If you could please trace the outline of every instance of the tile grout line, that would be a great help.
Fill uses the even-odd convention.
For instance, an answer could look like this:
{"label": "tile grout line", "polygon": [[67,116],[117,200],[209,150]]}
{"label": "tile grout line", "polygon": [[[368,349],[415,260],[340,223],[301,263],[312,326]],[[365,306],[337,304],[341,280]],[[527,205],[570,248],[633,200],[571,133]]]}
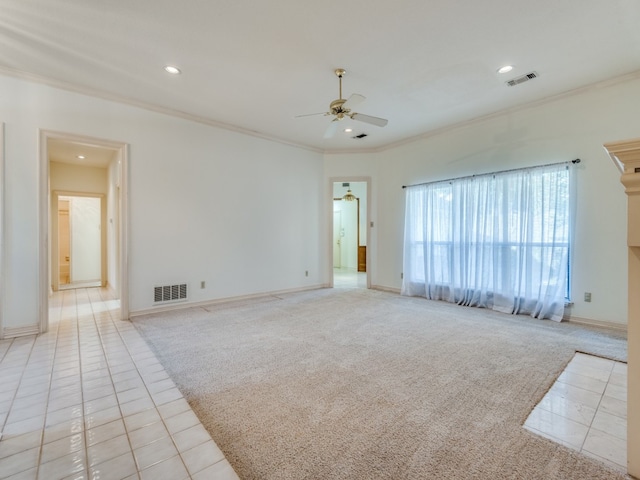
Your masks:
{"label": "tile grout line", "polygon": [[[81,336],[83,335],[80,326],[80,320],[78,316],[77,322],[78,328],[78,338],[80,362],[81,390],[82,407],[83,417],[84,448],[85,458],[85,469],[89,477],[90,473],[89,446],[89,428],[87,428],[86,418],[87,416],[85,398],[83,375],[83,367],[82,369],[83,360],[82,343],[83,339]],[[76,293],[76,307],[78,303],[77,290]],[[93,307],[92,309],[92,319],[93,317]],[[111,372],[109,371],[110,379],[111,377]]]}
{"label": "tile grout line", "polygon": [[[587,438],[591,432],[593,428],[593,420],[595,420],[595,417],[600,409],[600,406],[605,395],[607,388],[609,385],[616,363],[623,363],[614,360],[611,367],[608,378],[599,403],[595,413],[584,441],[582,447],[581,445],[580,453],[583,453],[585,451],[592,455],[594,455],[601,459],[607,463],[615,464],[626,470],[626,465],[622,465],[612,460],[607,459],[596,453],[584,449],[584,444]],[[598,429],[593,429],[609,435],[608,433]],[[609,415],[615,416],[622,419],[613,413]],[[624,439],[626,444],[627,439]]]}
{"label": "tile grout line", "polygon": [[[154,408],[159,415],[161,421],[167,431],[172,442],[189,477],[187,478],[192,478],[192,475],[184,458],[183,453],[175,442],[174,435],[169,429],[165,421],[165,417],[161,413],[157,404],[153,397],[153,395],[149,389],[148,384],[138,367],[137,363],[130,351],[128,341],[130,339],[125,339],[122,331],[118,322],[113,319],[110,308],[108,310],[109,316],[129,355],[134,363],[136,370],[141,378],[145,388],[154,404]],[[172,382],[174,388],[178,389],[182,399],[186,402],[186,400],[173,381],[162,364],[143,338],[139,334],[135,328],[133,322],[129,321],[133,334],[137,336],[140,341],[147,347],[154,358],[162,368],[162,370]],[[199,473],[227,459],[224,457],[213,463],[194,473],[194,475]],[[217,448],[219,448],[211,436],[208,431],[207,432],[210,441],[214,443]],[[160,462],[147,466],[146,469],[158,464]],[[101,289],[98,294],[102,297],[103,292]],[[186,450],[187,451],[197,447],[197,445]],[[198,422],[201,426],[202,424],[198,417]],[[189,406],[189,410],[193,412],[190,405]]]}
{"label": "tile grout line", "polygon": [[[66,300],[72,300],[74,307],[74,314],[72,319],[67,319],[62,314],[59,321],[69,321],[74,328],[75,333],[74,337],[77,341],[77,352],[80,387],[80,398],[82,415],[81,419],[82,423],[82,437],[84,442],[85,454],[86,456],[86,431],[84,407],[84,389],[82,379],[82,365],[83,361],[82,352],[82,342],[80,328],[77,290],[73,289],[70,289],[63,292],[63,302]],[[60,329],[60,323],[58,327]],[[56,354],[58,353],[56,349]]]}
{"label": "tile grout line", "polygon": [[[9,345],[8,346],[0,359],[0,366],[1,368],[2,363],[7,356],[15,341],[15,337],[8,340]],[[3,421],[1,426],[0,424],[0,441],[2,440],[4,427],[8,418],[9,414],[11,411],[11,404],[7,412],[7,416]],[[12,398],[12,402],[13,404],[13,400]]]}
{"label": "tile grout line", "polygon": [[[140,471],[138,467],[138,463],[135,456],[134,451],[129,434],[129,430],[125,421],[125,416],[122,410],[115,383],[113,377],[112,367],[109,361],[109,357],[105,349],[104,337],[96,318],[96,313],[94,305],[95,301],[87,290],[87,295],[91,308],[93,320],[96,330],[109,375],[111,383],[118,406],[118,410],[123,424],[130,452],[136,467],[136,474],[140,479]],[[104,306],[104,311],[109,315],[109,319],[113,324],[113,320],[111,314],[111,309],[108,309],[100,292],[100,301]]]}
{"label": "tile grout line", "polygon": [[[594,414],[588,425],[584,424],[587,428],[585,436],[579,448],[573,447],[569,447],[583,455],[588,456],[604,463],[617,470],[621,469],[626,471],[626,466],[609,459],[603,456],[599,453],[593,452],[584,448],[587,439],[593,430],[607,434],[607,432],[594,428],[593,424],[597,415],[601,411],[601,406],[607,389],[610,384],[613,373],[617,363],[624,364],[624,362],[620,362],[612,359],[605,359],[610,361],[608,368],[603,369],[597,368],[607,373],[607,379],[599,381],[605,385],[599,393],[568,382],[560,381],[558,378],[554,384],[561,383],[574,388],[588,392],[596,393],[599,397],[597,406],[594,409]],[[577,352],[573,359],[564,367],[563,374],[573,364],[575,368],[573,374],[587,378],[598,380],[594,377],[581,373],[580,367],[594,368],[589,365],[582,365],[574,362],[579,352]],[[549,439],[561,445],[569,446],[562,439],[544,432],[532,427],[524,425],[528,430],[541,436]],[[543,410],[553,414],[553,412],[537,404],[534,410],[539,407]],[[572,419],[560,414],[555,414],[567,421]],[[577,401],[578,406],[587,406],[584,402]],[[614,414],[610,414],[616,417],[621,418]],[[626,441],[624,438],[620,440]]]}
{"label": "tile grout line", "polygon": [[[67,322],[75,327],[75,336],[72,338],[77,338],[77,344],[78,366],[80,378],[80,389],[81,403],[83,398],[82,382],[81,345],[78,321],[77,292],[71,289],[67,289],[62,294],[61,310],[56,329],[56,338],[53,363],[52,371],[52,375],[47,402],[47,410],[43,427],[42,444],[37,467],[37,474],[36,478],[39,478],[40,473],[40,469],[43,464],[41,461],[44,448],[44,436],[46,429],[46,421],[49,414],[54,412],[48,412],[49,402],[51,395],[51,385],[53,382],[53,369],[55,369],[55,359],[59,354],[59,344],[62,324]],[[70,319],[68,313],[64,314],[65,308],[70,302],[73,306],[74,313]],[[83,438],[85,437],[84,418],[84,412],[83,410],[82,421],[82,430]],[[71,437],[74,434],[61,437],[63,438]],[[69,302],[71,296],[73,296],[73,301]],[[52,461],[58,460],[54,458]]]}
{"label": "tile grout line", "polygon": [[[11,474],[33,474],[33,479],[39,478],[51,469],[55,469],[57,475],[91,475],[89,452],[90,435],[86,402],[95,384],[89,385],[92,375],[84,382],[85,375],[102,370],[103,361],[106,372],[96,376],[112,388],[120,417],[110,421],[121,420],[133,462],[131,478],[142,478],[143,472],[170,459],[174,467],[184,469],[184,479],[191,479],[227,459],[223,456],[217,461],[201,466],[188,461],[184,454],[206,444],[217,445],[208,432],[206,440],[195,445],[186,444],[183,452],[176,441],[176,434],[188,430],[181,424],[170,430],[167,421],[175,416],[167,409],[167,415],[161,413],[160,407],[180,401],[179,408],[194,414],[190,406],[147,343],[139,334],[131,322],[127,325],[114,319],[116,310],[110,302],[111,295],[105,297],[106,290],[82,288],[62,292],[51,305],[48,333],[12,340],[6,344],[0,357],[0,366],[9,359],[11,369],[15,369],[15,386],[8,390],[10,401],[3,425],[8,422],[20,395],[26,398],[35,395],[42,396],[39,401],[16,417],[20,422],[23,413],[29,410],[30,418],[42,418],[40,429],[27,432],[16,430],[16,436],[28,433],[33,437],[34,445],[10,456],[19,455],[33,448],[34,458],[18,472]],[[146,466],[142,471],[133,449],[131,433],[143,427],[132,423],[133,431],[125,421],[123,407],[132,396],[123,397],[123,404],[118,394],[138,389],[146,394],[151,403],[142,402],[141,409],[155,412],[170,441],[175,453],[169,451],[169,457]],[[72,430],[56,432],[47,440],[47,422],[60,420],[61,427],[66,413],[61,410],[71,409]],[[119,393],[114,376],[121,367],[136,373],[139,384],[130,388],[121,382]],[[32,377],[47,375],[46,382],[24,383]],[[72,437],[84,439],[84,446],[78,449]],[[84,456],[82,468],[77,464],[79,454]],[[76,402],[80,403],[80,412],[75,411]],[[192,473],[188,465],[199,468]],[[16,351],[15,362],[12,357],[12,349]],[[75,391],[76,381],[80,381],[79,389]],[[32,415],[36,408],[40,409],[38,415]],[[73,429],[79,426],[82,430],[75,433]],[[124,359],[123,364],[111,362]],[[21,387],[25,387],[24,394],[19,393]],[[67,406],[67,394],[72,405]],[[136,346],[141,350],[134,354]],[[110,460],[98,460],[102,464]],[[70,369],[77,369],[79,375]],[[56,372],[64,374],[57,377]],[[197,419],[198,426],[203,424]]]}
{"label": "tile grout line", "polygon": [[[31,347],[25,361],[20,374],[20,379],[17,384],[10,404],[7,416],[4,421],[2,431],[6,428],[10,414],[12,413],[16,398],[24,377],[24,373],[27,367],[29,359],[35,345],[36,335],[29,335],[29,337],[33,337],[31,341]],[[14,343],[18,343],[16,342],[12,342],[12,347]]]}
{"label": "tile grout line", "polygon": [[[48,410],[50,400],[53,380],[53,372],[55,368],[55,359],[58,354],[60,327],[60,323],[62,320],[62,313],[64,310],[64,296],[60,304],[60,310],[57,323],[56,321],[55,333],[54,352],[51,362],[51,370],[49,378],[49,383],[45,407],[45,411],[40,440],[40,447],[36,467],[36,480],[39,476],[42,457],[45,443],[44,444],[44,439],[49,409]],[[50,311],[47,312],[48,318],[48,332],[43,335],[49,334],[54,335],[51,330]]]}
{"label": "tile grout line", "polygon": [[[149,390],[147,383],[139,369],[138,364],[131,353],[128,343],[125,339],[120,328],[113,319],[110,309],[107,309],[109,317],[115,328],[124,346],[132,361],[139,376],[143,383],[145,389],[152,401],[161,421],[168,433],[172,443],[188,475],[189,479],[193,478],[179,448],[175,441],[174,436],[169,429],[166,424],[164,416],[160,412],[151,392]],[[138,460],[133,455],[138,469],[138,475],[140,476],[142,472],[139,468]],[[144,469],[150,468],[168,459],[165,459],[148,466]],[[125,429],[127,432],[127,436],[129,437],[128,429],[125,422]],[[153,352],[151,352],[156,360],[161,364]],[[102,296],[102,292],[100,292],[101,298]],[[163,370],[166,373],[163,365]],[[132,454],[134,450],[132,447]]]}
{"label": "tile grout line", "polygon": [[[588,425],[581,424],[588,428],[579,448],[572,446],[562,439],[531,426],[527,425],[526,420],[523,425],[526,429],[533,433],[562,445],[564,445],[583,455],[589,456],[603,462],[613,468],[617,470],[621,469],[626,471],[626,466],[604,457],[598,453],[583,449],[589,434],[593,431],[602,431],[593,427],[594,420],[600,409],[607,388],[610,384],[611,380],[616,364],[625,364],[621,362],[611,359],[606,359],[611,361],[609,369],[600,369],[604,372],[608,371],[607,380],[599,380],[604,383],[604,387],[601,392],[595,392],[586,388],[556,379],[551,388],[557,384],[561,383],[573,388],[599,395],[598,403],[594,410],[594,414]],[[554,412],[541,406],[542,399],[534,408],[532,412],[539,408],[546,412],[553,414]],[[562,373],[566,372],[580,352],[576,352],[573,358],[567,364]],[[594,378],[583,374],[575,370],[574,374],[588,378]],[[565,420],[571,420],[570,418],[561,414],[554,414],[559,417]],[[582,401],[574,402],[579,406],[587,406]],[[578,370],[581,365],[577,364]],[[611,415],[621,418],[614,414]],[[584,365],[586,368],[590,365]]]}
{"label": "tile grout line", "polygon": [[[12,412],[13,412],[17,396],[21,385],[24,379],[25,372],[27,369],[28,364],[36,344],[37,336],[35,335],[28,335],[31,339],[31,345],[30,349],[23,366],[22,371],[20,375],[20,379],[17,384],[7,413],[7,416],[4,421],[2,429],[2,434],[6,428],[8,424],[8,420]],[[41,434],[39,451],[38,458],[40,457],[42,448],[42,444],[43,432]],[[14,475],[20,473],[27,471],[31,467],[27,467],[26,469],[19,472],[14,472]],[[15,338],[10,347],[19,341]],[[20,452],[13,455],[18,455],[23,452]],[[9,350],[7,350],[8,355]]]}
{"label": "tile grout line", "polygon": [[583,453],[584,445],[591,431],[592,425],[595,418],[599,410],[602,403],[602,400],[605,394],[607,386],[615,365],[615,361],[612,362],[606,383],[605,382],[605,387],[599,399],[598,404],[595,408],[594,415],[589,424],[587,432],[580,446],[579,452]]}

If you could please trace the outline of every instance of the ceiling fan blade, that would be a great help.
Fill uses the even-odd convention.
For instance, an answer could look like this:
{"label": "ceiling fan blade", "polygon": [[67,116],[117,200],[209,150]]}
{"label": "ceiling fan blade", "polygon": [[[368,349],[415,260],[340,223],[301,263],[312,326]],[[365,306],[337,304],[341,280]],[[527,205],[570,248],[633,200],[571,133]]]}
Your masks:
{"label": "ceiling fan blade", "polygon": [[332,138],[335,134],[338,128],[339,124],[339,121],[336,117],[329,125],[326,131],[325,130],[324,138],[327,139]]}
{"label": "ceiling fan blade", "polygon": [[367,123],[381,127],[387,126],[388,121],[387,119],[366,115],[358,113],[354,113],[349,116],[354,120],[355,120]]}
{"label": "ceiling fan blade", "polygon": [[317,116],[322,115],[324,116],[329,115],[329,112],[320,112],[322,113],[317,113],[298,115],[294,116],[294,118],[299,118],[313,116]]}
{"label": "ceiling fan blade", "polygon": [[351,109],[356,106],[362,103],[362,102],[367,98],[359,94],[357,94],[353,93],[347,100],[343,105],[343,108],[346,108]]}

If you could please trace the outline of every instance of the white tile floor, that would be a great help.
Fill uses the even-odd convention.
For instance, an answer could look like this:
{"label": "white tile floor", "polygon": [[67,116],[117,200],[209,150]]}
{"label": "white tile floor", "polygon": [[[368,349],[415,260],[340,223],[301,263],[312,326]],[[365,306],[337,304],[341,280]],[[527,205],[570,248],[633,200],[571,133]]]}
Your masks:
{"label": "white tile floor", "polygon": [[144,341],[130,322],[114,321],[119,306],[103,288],[87,288],[56,293],[50,300],[50,328],[47,334],[0,341],[0,479],[22,480],[123,479],[131,480],[234,479],[238,477]]}
{"label": "white tile floor", "polygon": [[557,442],[625,472],[627,468],[626,428],[627,364],[581,353],[577,353],[546,395],[531,413],[524,425],[528,430]]}
{"label": "white tile floor", "polygon": [[342,268],[334,268],[334,288],[367,288],[367,278],[365,272],[358,272],[354,269]]}

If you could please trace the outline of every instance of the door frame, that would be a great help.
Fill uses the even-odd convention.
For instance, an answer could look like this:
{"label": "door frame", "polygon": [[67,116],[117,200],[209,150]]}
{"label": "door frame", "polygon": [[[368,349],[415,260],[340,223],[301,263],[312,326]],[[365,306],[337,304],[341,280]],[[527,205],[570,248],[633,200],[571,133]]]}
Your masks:
{"label": "door frame", "polygon": [[59,222],[57,218],[53,216],[54,212],[58,213],[59,197],[83,197],[96,198],[100,199],[100,231],[101,245],[100,254],[101,274],[100,281],[102,287],[106,286],[107,282],[107,208],[105,195],[100,193],[76,192],[55,190],[51,192],[51,216],[50,220],[51,232],[51,240],[50,244],[51,250],[51,283],[53,291],[59,291],[59,273],[60,269],[59,254]]}
{"label": "door frame", "polygon": [[4,154],[5,150],[4,145],[4,122],[0,122],[0,339],[4,339],[3,307],[1,306],[5,305],[4,298],[4,292],[5,288],[4,284],[5,280],[4,271],[4,253],[5,249],[4,226],[5,199],[4,194]]}
{"label": "door frame", "polygon": [[51,270],[50,259],[52,254],[51,247],[51,209],[50,170],[48,154],[48,139],[57,139],[77,143],[84,143],[91,146],[109,148],[117,151],[116,166],[116,198],[118,217],[118,246],[117,250],[118,278],[118,294],[120,301],[120,312],[119,319],[127,321],[129,317],[128,254],[129,221],[128,212],[128,144],[124,143],[87,136],[40,129],[39,134],[39,190],[38,213],[39,220],[38,247],[39,270],[38,275],[38,314],[39,332],[43,333],[48,330],[49,318],[49,298],[51,287]]}
{"label": "door frame", "polygon": [[[332,265],[335,270],[336,267],[336,213],[340,214],[340,225],[342,222],[342,212],[334,210],[333,212],[332,235],[333,248],[332,249]],[[341,266],[341,251],[338,254],[338,262]],[[334,198],[333,206],[335,209],[335,203],[336,199]]]}
{"label": "door frame", "polygon": [[[372,196],[371,191],[371,177],[367,176],[337,176],[329,178],[328,187],[328,194],[326,197],[330,203],[327,219],[328,231],[327,235],[329,242],[327,265],[328,268],[326,272],[328,276],[329,280],[328,284],[330,288],[334,288],[333,267],[333,207],[334,197],[333,193],[334,183],[357,182],[366,183],[366,218],[367,244],[366,267],[366,285],[369,290],[371,288],[372,270],[372,263],[371,258],[374,251],[373,245],[374,241],[371,234],[372,228],[371,212],[372,208],[371,200]],[[358,209],[358,219],[359,217],[359,207]],[[358,229],[358,239],[359,237],[359,227]]]}

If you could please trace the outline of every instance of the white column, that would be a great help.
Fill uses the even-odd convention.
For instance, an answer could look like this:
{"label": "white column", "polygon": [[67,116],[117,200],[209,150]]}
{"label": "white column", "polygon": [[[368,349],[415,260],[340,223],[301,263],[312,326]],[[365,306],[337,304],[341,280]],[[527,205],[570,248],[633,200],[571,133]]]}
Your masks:
{"label": "white column", "polygon": [[628,388],[627,401],[627,470],[630,475],[640,479],[640,322],[640,139],[631,140],[604,144],[605,147],[621,172],[621,181],[628,196],[628,222],[627,233],[628,255]]}

